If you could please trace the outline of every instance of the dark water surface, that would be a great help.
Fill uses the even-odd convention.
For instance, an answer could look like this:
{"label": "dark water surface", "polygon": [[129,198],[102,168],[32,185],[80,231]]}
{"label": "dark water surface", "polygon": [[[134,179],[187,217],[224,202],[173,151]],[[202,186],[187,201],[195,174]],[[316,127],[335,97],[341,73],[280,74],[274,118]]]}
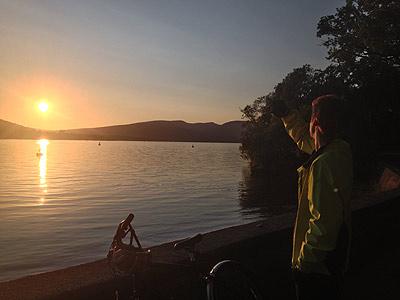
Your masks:
{"label": "dark water surface", "polygon": [[285,179],[278,176],[258,177],[250,176],[247,163],[240,158],[239,144],[143,142],[102,142],[100,146],[95,141],[60,141],[0,140],[0,281],[104,258],[117,223],[131,211],[135,214],[134,225],[144,247],[189,236],[199,232],[205,232],[262,219],[272,215],[283,214],[294,209],[293,189],[281,184]]}

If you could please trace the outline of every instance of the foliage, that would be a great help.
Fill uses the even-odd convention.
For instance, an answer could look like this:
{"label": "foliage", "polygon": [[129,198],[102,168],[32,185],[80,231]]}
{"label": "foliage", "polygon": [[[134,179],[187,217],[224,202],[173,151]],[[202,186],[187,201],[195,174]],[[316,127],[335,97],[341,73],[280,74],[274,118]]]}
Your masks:
{"label": "foliage", "polygon": [[268,169],[270,172],[277,173],[282,166],[282,162],[289,160],[293,161],[295,157],[295,149],[286,133],[279,122],[269,113],[269,105],[272,100],[272,94],[266,96],[257,98],[254,103],[245,107],[242,111],[243,115],[248,119],[245,130],[242,137],[242,144],[240,148],[242,157],[250,161],[253,170],[263,170]]}
{"label": "foliage", "polygon": [[[326,40],[322,44],[328,48],[328,59],[341,66],[341,70],[346,71],[344,75],[349,80],[365,79],[366,76],[361,76],[366,69],[373,70],[372,68],[380,67],[373,73],[379,73],[381,68],[391,69],[390,68],[399,70],[400,66],[400,1],[379,0],[356,0],[350,1],[348,0],[344,6],[338,9],[336,14],[322,17],[318,24],[317,36],[321,38],[326,36]],[[352,76],[355,71],[358,76]]]}
{"label": "foliage", "polygon": [[353,130],[353,145],[359,166],[365,166],[369,161],[374,161],[373,157],[379,152],[395,149],[399,147],[398,138],[400,114],[399,88],[400,76],[400,2],[384,0],[348,0],[344,6],[338,9],[335,15],[326,16],[321,18],[318,24],[317,36],[325,39],[323,43],[328,49],[328,57],[332,62],[332,67],[338,71],[345,84],[350,88],[346,96],[351,100],[350,106],[353,116],[353,127],[360,130]]}
{"label": "foliage", "polygon": [[322,93],[329,93],[337,88],[341,88],[341,84],[330,68],[325,72],[310,67],[310,65],[306,65],[295,69],[284,78],[282,82],[278,84],[270,94],[258,98],[251,104],[242,109],[243,118],[247,120],[246,129],[243,134],[241,150],[242,156],[250,161],[253,168],[264,169],[271,171],[287,167],[292,167],[298,163],[302,156],[297,150],[297,148],[288,136],[285,131],[280,120],[271,116],[270,109],[272,101],[280,100],[285,102],[290,108],[299,109],[305,118],[309,118],[310,112],[309,106],[309,101]]}
{"label": "foliage", "polygon": [[328,58],[332,64],[323,70],[313,69],[310,65],[305,65],[290,72],[274,89],[270,94],[257,98],[252,105],[248,105],[242,110],[243,118],[247,120],[247,126],[243,136],[242,155],[251,161],[253,166],[264,167],[283,160],[294,159],[280,152],[293,153],[293,144],[288,143],[283,137],[282,127],[277,126],[271,117],[268,104],[277,99],[282,100],[291,108],[301,110],[306,120],[309,116],[310,102],[319,95],[333,93],[343,98],[348,118],[343,118],[343,124],[346,128],[345,137],[351,142],[355,156],[357,170],[361,173],[369,172],[368,166],[378,152],[399,148],[398,135],[400,128],[400,84],[400,13],[400,2],[385,0],[347,0],[345,5],[337,10],[335,14],[322,17],[317,25],[317,36],[321,38],[328,51]]}

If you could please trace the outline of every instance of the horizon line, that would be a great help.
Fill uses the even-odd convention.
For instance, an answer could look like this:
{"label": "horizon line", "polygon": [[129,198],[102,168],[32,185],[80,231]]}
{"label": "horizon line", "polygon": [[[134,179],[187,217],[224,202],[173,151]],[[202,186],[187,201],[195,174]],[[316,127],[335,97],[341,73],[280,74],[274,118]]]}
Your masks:
{"label": "horizon line", "polygon": [[238,120],[232,120],[221,123],[217,123],[213,121],[203,122],[189,122],[182,119],[172,119],[174,120],[158,119],[145,121],[141,121],[132,123],[117,124],[109,125],[105,125],[89,127],[68,128],[66,129],[47,129],[28,126],[1,118],[0,119],[0,120],[20,126],[27,128],[44,131],[60,131],[86,129],[101,128],[117,126],[124,126],[136,124],[155,122],[183,122],[187,124],[207,124],[211,123],[214,124],[221,126],[228,123],[233,122],[244,122],[246,121],[242,119]]}

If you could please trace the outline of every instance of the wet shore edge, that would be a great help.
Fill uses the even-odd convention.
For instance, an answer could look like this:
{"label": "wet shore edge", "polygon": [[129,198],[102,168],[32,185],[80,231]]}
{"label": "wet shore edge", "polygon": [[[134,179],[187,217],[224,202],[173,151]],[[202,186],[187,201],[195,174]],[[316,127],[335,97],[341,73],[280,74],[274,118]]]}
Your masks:
{"label": "wet shore edge", "polygon": [[[353,200],[353,231],[351,263],[346,282],[346,294],[350,297],[372,299],[377,298],[386,299],[385,294],[390,298],[400,293],[397,286],[399,264],[396,253],[400,251],[397,241],[400,224],[400,188],[390,191],[372,194]],[[197,248],[209,266],[223,259],[236,259],[252,269],[256,279],[266,295],[277,296],[281,299],[292,299],[294,292],[290,277],[290,267],[291,237],[295,214],[286,214],[265,220],[206,233]],[[0,299],[113,299],[115,288],[121,285],[121,280],[115,277],[105,259],[97,261],[39,274],[0,283]],[[150,248],[153,262],[178,263],[187,260],[186,253],[173,250],[174,241]],[[153,275],[149,285],[159,286],[160,290],[174,288],[182,278],[161,270]]]}

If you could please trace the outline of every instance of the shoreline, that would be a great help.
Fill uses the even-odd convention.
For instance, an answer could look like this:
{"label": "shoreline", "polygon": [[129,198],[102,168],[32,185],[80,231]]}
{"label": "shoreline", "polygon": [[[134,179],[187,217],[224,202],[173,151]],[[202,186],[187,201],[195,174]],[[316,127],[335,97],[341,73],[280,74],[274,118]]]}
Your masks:
{"label": "shoreline", "polygon": [[[255,268],[265,266],[275,278],[277,286],[288,286],[287,269],[290,257],[290,239],[295,214],[281,215],[265,220],[226,228],[204,234],[204,238],[197,249],[208,258],[210,265],[223,258],[233,258],[244,261]],[[106,299],[112,297],[114,288],[119,281],[115,279],[107,264],[106,259],[105,259],[54,271],[24,277],[0,283],[0,299],[83,299],[87,298]],[[364,222],[373,216],[377,220],[373,213],[385,215],[383,222],[397,211],[390,206],[399,206],[400,189],[372,194],[361,199],[354,199],[352,205],[354,225],[354,247],[358,254],[353,258],[354,268],[350,274],[356,282],[360,282],[360,268],[365,267],[360,261],[362,257],[368,257],[369,253],[364,253],[363,246],[370,244],[367,239],[378,233],[382,238],[391,237],[390,232],[376,233],[373,226]],[[168,242],[151,248],[153,261],[173,263],[182,262],[187,258],[184,253],[173,251],[173,242]],[[168,276],[158,278],[157,283],[173,286],[174,281]],[[287,289],[289,294],[294,291]],[[385,248],[380,251],[391,250]],[[265,259],[256,261],[260,257]],[[396,226],[392,226],[394,231]]]}
{"label": "shoreline", "polygon": [[222,144],[241,144],[241,142],[239,141],[213,141],[181,140],[183,141],[175,140],[156,140],[134,139],[82,139],[55,139],[43,137],[44,138],[0,138],[0,142],[2,140],[12,140],[17,141],[24,140],[35,141],[43,139],[51,141],[77,141],[100,142],[111,142],[109,141],[116,142],[144,142],[167,143],[199,143]]}

